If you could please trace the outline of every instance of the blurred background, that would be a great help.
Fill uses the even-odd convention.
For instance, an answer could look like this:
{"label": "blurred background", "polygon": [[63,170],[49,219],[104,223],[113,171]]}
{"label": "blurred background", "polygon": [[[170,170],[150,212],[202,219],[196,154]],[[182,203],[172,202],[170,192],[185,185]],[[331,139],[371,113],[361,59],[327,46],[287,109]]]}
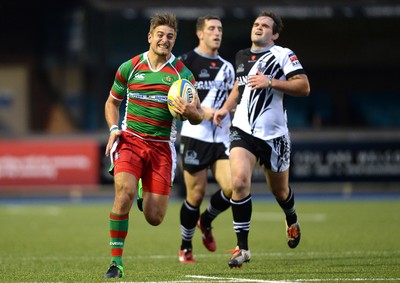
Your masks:
{"label": "blurred background", "polygon": [[[225,27],[220,55],[233,63],[236,51],[250,46],[250,30],[255,17],[264,9],[272,10],[281,16],[286,26],[276,44],[293,49],[308,74],[311,85],[311,95],[306,98],[287,98],[289,124],[293,143],[291,178],[300,192],[338,192],[347,196],[356,193],[391,193],[400,191],[400,92],[398,84],[400,57],[400,2],[384,0],[323,1],[313,0],[291,1],[185,1],[98,0],[42,1],[2,0],[0,7],[0,196],[66,194],[76,197],[113,193],[112,179],[107,172],[109,161],[103,154],[109,131],[104,118],[104,104],[119,64],[148,49],[147,37],[150,16],[157,11],[170,11],[177,15],[179,22],[178,38],[173,53],[179,55],[196,47],[195,21],[198,16],[209,14],[220,16]],[[183,196],[184,186],[178,169],[175,195]],[[255,184],[265,181],[258,168],[253,175]],[[267,192],[264,186],[259,192]]]}

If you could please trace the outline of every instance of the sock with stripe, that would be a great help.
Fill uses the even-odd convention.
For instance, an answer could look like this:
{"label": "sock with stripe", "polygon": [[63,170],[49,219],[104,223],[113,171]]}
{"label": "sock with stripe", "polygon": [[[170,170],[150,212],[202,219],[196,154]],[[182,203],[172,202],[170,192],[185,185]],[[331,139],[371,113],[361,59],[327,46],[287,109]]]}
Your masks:
{"label": "sock with stripe", "polygon": [[129,218],[129,214],[124,214],[122,215],[111,212],[109,216],[110,243],[111,251],[111,262],[115,261],[117,265],[122,265],[122,257],[124,245],[128,230]]}
{"label": "sock with stripe", "polygon": [[289,185],[289,194],[288,198],[284,201],[281,201],[277,200],[278,203],[282,209],[286,216],[286,221],[288,226],[290,226],[293,224],[297,222],[297,217],[295,204],[294,193]]}
{"label": "sock with stripe", "polygon": [[251,194],[245,198],[241,200],[236,201],[232,199],[230,200],[232,208],[233,220],[234,229],[237,237],[237,244],[241,250],[242,249],[248,250],[248,236],[250,228],[250,223],[252,211],[252,205]]}
{"label": "sock with stripe", "polygon": [[211,222],[221,213],[229,208],[231,204],[229,198],[225,196],[222,190],[220,189],[211,196],[210,202],[207,208],[201,215],[201,224],[206,227],[211,227]]}
{"label": "sock with stripe", "polygon": [[182,241],[181,244],[181,250],[186,249],[192,249],[192,239],[195,232],[196,226],[200,213],[199,207],[195,207],[191,205],[185,200],[182,205],[180,210],[181,234]]}

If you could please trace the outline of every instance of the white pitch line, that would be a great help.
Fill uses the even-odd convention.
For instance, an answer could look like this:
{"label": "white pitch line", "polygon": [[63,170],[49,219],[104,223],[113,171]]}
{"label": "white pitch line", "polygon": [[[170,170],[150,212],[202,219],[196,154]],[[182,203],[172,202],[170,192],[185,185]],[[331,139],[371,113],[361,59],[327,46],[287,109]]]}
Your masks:
{"label": "white pitch line", "polygon": [[[215,277],[211,276],[191,275],[186,275],[186,277],[202,279],[209,279],[208,283],[209,282],[246,282],[269,283],[286,283],[309,282],[317,282],[330,281],[328,282],[337,281],[335,282],[344,281],[359,281],[363,282],[368,281],[377,281],[386,282],[393,281],[400,282],[400,278],[343,278],[321,279],[297,279],[292,281],[280,280],[264,280],[260,279],[238,278],[233,278]],[[204,281],[191,281],[198,283]]]}
{"label": "white pitch line", "polygon": [[[116,281],[114,282],[123,283],[210,283],[210,281],[208,280],[204,281],[182,280],[178,280],[176,281]],[[53,282],[43,282],[46,283],[55,283]],[[221,282],[219,281],[213,281],[216,282]],[[110,280],[109,283],[112,283]],[[223,281],[226,282],[228,281]]]}
{"label": "white pitch line", "polygon": [[231,278],[217,277],[209,276],[191,275],[186,275],[186,277],[196,278],[203,279],[217,280],[217,282],[248,282],[267,283],[293,283],[296,281],[270,280],[255,279],[237,278]]}
{"label": "white pitch line", "polygon": [[335,282],[344,281],[359,281],[363,282],[368,281],[379,281],[383,282],[388,281],[393,281],[400,282],[400,278],[335,278],[331,279],[299,279],[294,282],[315,282],[330,281],[328,282],[337,281]]}
{"label": "white pitch line", "polygon": [[62,210],[60,207],[56,206],[46,206],[39,210],[33,210],[26,207],[21,206],[17,205],[10,205],[5,208],[5,212],[10,215],[30,215],[51,216],[58,216],[62,214]]}

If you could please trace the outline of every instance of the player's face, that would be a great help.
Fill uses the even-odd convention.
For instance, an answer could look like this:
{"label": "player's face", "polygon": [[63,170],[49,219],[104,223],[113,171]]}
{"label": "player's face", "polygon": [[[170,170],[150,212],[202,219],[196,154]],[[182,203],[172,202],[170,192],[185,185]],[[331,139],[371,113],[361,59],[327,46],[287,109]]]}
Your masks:
{"label": "player's face", "polygon": [[159,56],[169,56],[175,43],[176,38],[176,34],[173,28],[170,27],[165,25],[164,25],[156,27],[153,31],[153,32],[148,34],[148,41],[150,45],[150,51]]}
{"label": "player's face", "polygon": [[272,18],[268,17],[259,17],[254,21],[251,33],[251,38],[253,45],[260,47],[266,47],[270,45],[277,37],[278,36],[273,35],[273,26],[274,22]]}
{"label": "player's face", "polygon": [[205,25],[203,29],[199,34],[199,36],[200,40],[204,41],[205,45],[212,50],[219,49],[222,39],[222,25],[221,21],[215,19],[205,20]]}

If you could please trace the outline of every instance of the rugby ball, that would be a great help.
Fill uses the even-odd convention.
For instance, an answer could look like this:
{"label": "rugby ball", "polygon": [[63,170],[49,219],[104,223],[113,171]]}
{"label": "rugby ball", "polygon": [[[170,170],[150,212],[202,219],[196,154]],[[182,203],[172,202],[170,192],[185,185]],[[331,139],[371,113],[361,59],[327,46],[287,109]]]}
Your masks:
{"label": "rugby ball", "polygon": [[174,98],[178,96],[182,97],[185,102],[191,103],[193,99],[194,94],[196,90],[192,83],[188,80],[184,79],[179,79],[172,84],[169,90],[168,95],[167,101],[169,110],[172,116],[176,119],[180,121],[184,121],[188,119],[184,116],[175,112],[174,99]]}

